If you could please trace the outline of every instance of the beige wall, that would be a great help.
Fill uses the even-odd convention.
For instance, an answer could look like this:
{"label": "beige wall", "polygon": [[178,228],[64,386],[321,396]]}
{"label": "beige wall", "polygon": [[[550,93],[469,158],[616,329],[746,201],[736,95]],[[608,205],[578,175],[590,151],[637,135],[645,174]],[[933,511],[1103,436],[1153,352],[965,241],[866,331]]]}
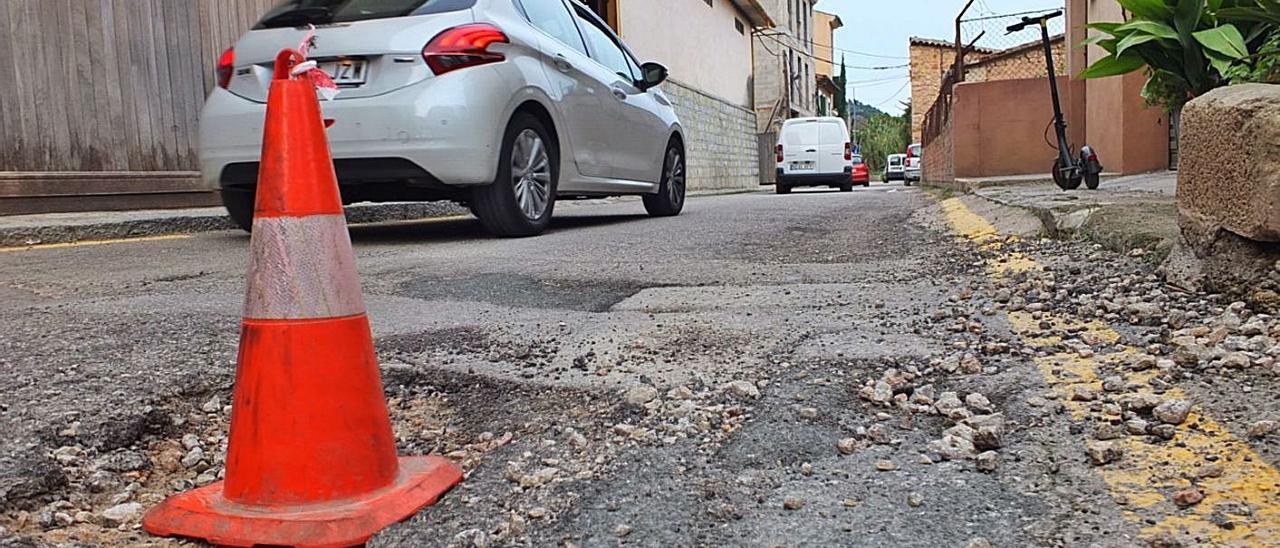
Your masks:
{"label": "beige wall", "polygon": [[[967,82],[955,86],[953,118],[949,145],[953,148],[955,177],[962,178],[1049,173],[1056,153],[1045,141],[1045,126],[1053,117],[1052,105],[1047,96],[1049,91],[1047,78]],[[1060,88],[1065,98],[1083,92],[1083,84],[1077,81]],[[1080,128],[1071,128],[1069,139],[1079,143]]]}
{"label": "beige wall", "polygon": [[[703,92],[751,109],[749,89],[753,66],[749,23],[730,1],[715,1],[711,7],[699,0],[621,0],[618,9],[622,37],[641,60],[659,62],[668,67],[672,78]],[[735,18],[744,24],[744,33],[739,33],[735,27]]]}
{"label": "beige wall", "polygon": [[836,15],[814,10],[813,34],[815,65],[815,74],[820,75],[825,75],[833,79],[838,76],[836,66],[831,62],[837,59],[833,46],[834,42],[834,29],[838,28]]}
{"label": "beige wall", "polygon": [[[1098,154],[1105,171],[1128,174],[1165,169],[1169,168],[1169,117],[1159,108],[1148,108],[1140,94],[1147,77],[1141,71],[1122,76],[1085,81],[1084,111],[1085,143],[1093,147]],[[1123,11],[1115,0],[1082,0],[1069,3],[1072,24],[1079,22],[1124,21]],[[1085,53],[1084,63],[1092,63],[1106,53],[1100,48],[1091,45]],[[1084,19],[1077,16],[1079,9],[1088,9]]]}

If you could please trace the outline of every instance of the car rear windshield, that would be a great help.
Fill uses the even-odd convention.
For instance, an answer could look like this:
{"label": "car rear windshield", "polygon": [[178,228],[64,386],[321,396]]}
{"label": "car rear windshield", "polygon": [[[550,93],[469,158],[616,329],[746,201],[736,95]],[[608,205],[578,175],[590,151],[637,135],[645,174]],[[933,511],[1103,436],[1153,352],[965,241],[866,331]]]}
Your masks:
{"label": "car rear windshield", "polygon": [[901,157],[895,156],[890,156],[889,161],[890,165],[894,165],[894,166],[902,164],[901,163]]}
{"label": "car rear windshield", "polygon": [[319,25],[430,14],[467,9],[473,6],[476,0],[286,0],[267,12],[254,28],[259,29],[305,26],[309,24]]}

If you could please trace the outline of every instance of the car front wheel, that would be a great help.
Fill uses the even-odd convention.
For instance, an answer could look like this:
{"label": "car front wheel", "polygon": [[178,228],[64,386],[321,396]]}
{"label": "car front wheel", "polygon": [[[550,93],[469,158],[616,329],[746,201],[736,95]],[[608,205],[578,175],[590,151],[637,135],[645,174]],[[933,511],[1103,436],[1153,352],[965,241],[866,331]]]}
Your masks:
{"label": "car front wheel", "polygon": [[646,211],[652,216],[658,217],[669,216],[676,216],[682,211],[686,196],[686,166],[683,151],[678,142],[673,140],[667,147],[664,159],[661,183],[657,194],[643,196],[643,201]]}
{"label": "car front wheel", "polygon": [[473,192],[472,209],[487,230],[498,237],[525,237],[540,234],[548,227],[553,213],[558,182],[558,151],[555,143],[542,123],[532,115],[522,113],[516,115],[509,125],[504,136],[497,177],[493,184],[477,188]]}

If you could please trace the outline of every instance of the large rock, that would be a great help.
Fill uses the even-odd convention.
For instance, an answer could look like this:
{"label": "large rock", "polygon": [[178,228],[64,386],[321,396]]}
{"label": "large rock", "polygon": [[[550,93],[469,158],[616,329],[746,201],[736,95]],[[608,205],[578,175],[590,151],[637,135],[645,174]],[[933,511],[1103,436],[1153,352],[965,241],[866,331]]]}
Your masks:
{"label": "large rock", "polygon": [[1280,85],[1249,84],[1220,88],[1191,101],[1184,109],[1182,115],[1177,201],[1181,212],[1214,221],[1237,235],[1257,241],[1280,242]]}
{"label": "large rock", "polygon": [[1247,84],[1217,89],[1188,103],[1182,113],[1177,199],[1180,225],[1184,238],[1165,266],[1171,283],[1191,289],[1203,289],[1249,300],[1264,309],[1273,310],[1279,305],[1280,276],[1274,266],[1280,257],[1280,85]]}

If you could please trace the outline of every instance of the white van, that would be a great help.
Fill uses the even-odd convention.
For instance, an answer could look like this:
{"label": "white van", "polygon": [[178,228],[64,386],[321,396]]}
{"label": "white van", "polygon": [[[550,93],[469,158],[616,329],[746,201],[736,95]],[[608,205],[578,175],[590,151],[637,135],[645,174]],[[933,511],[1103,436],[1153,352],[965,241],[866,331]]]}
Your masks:
{"label": "white van", "polygon": [[827,186],[851,193],[853,186],[852,176],[853,156],[849,130],[844,120],[836,117],[790,119],[784,122],[776,148],[777,174],[776,193],[788,194],[794,186]]}

